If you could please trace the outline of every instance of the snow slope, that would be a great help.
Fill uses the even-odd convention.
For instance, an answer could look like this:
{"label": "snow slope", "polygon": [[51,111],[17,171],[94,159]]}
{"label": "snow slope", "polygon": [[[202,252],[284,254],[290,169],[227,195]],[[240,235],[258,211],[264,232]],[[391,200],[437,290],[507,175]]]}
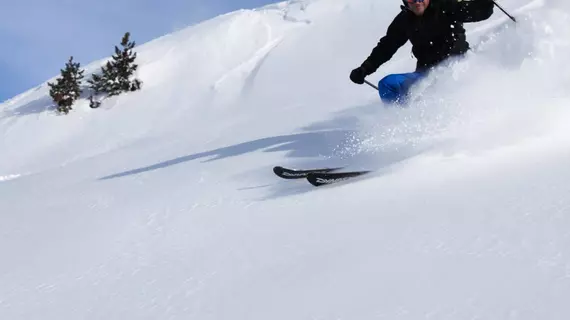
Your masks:
{"label": "snow slope", "polygon": [[[347,74],[365,58],[399,9],[396,2],[368,0],[287,1],[255,10],[235,11],[137,47],[143,90],[108,100],[99,110],[89,110],[87,101],[80,101],[68,116],[58,116],[51,108],[46,84],[0,104],[0,259],[0,319],[568,319],[570,287],[570,141],[570,69],[566,60],[570,53],[570,12],[562,1],[501,1],[521,20],[516,27],[497,10],[490,20],[468,26],[468,37],[474,49],[467,58],[435,72],[414,90],[414,104],[404,109],[383,106],[372,89],[350,84]],[[303,181],[279,181],[270,171],[276,164],[299,167],[330,165],[377,169],[369,178],[316,190]],[[409,44],[369,79],[378,80],[385,74],[413,70]],[[96,71],[102,60],[88,65],[88,72]]]}

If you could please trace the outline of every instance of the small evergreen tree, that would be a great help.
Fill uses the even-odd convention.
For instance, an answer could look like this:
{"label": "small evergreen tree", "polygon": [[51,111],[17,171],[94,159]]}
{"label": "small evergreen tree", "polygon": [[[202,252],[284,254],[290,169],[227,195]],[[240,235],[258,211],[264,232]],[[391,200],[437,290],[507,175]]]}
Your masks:
{"label": "small evergreen tree", "polygon": [[112,58],[115,62],[115,69],[117,78],[116,85],[113,89],[119,92],[135,91],[140,89],[142,83],[137,79],[131,79],[138,67],[134,62],[137,56],[136,52],[132,52],[135,45],[134,41],[129,41],[130,33],[126,32],[121,41],[122,51],[115,45],[115,53]]}
{"label": "small evergreen tree", "polygon": [[80,97],[82,91],[80,87],[81,81],[84,77],[84,70],[80,69],[80,63],[73,62],[73,56],[71,56],[65,66],[65,68],[60,70],[61,76],[57,78],[55,83],[48,83],[50,90],[50,95],[57,106],[57,111],[67,114],[72,108],[73,103]]}
{"label": "small evergreen tree", "polygon": [[[102,93],[111,96],[118,95],[124,92],[140,90],[142,82],[135,78],[133,79],[134,74],[138,67],[134,62],[137,56],[136,52],[132,52],[136,42],[130,42],[130,33],[126,32],[121,41],[122,50],[115,46],[115,53],[109,61],[101,69],[101,74],[93,74],[91,79],[88,82],[95,95],[96,96]],[[95,101],[94,96],[90,96],[90,107],[98,107],[101,101]]]}

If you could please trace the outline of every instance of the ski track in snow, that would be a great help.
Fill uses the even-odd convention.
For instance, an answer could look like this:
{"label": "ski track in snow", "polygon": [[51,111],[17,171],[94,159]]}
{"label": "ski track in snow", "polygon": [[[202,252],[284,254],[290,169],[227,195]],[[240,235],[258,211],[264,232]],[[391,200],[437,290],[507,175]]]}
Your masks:
{"label": "ski track in snow", "polygon": [[[281,39],[276,39],[271,41],[266,45],[253,54],[249,60],[243,62],[228,72],[224,74],[221,78],[214,83],[213,88],[217,89],[225,84],[224,83],[228,82],[232,80],[241,80],[237,83],[243,82],[247,85],[252,82],[256,72],[262,66],[264,59],[270,54],[271,50],[277,46],[280,43]],[[235,85],[235,82],[233,82],[228,85]],[[245,78],[245,81],[240,78]]]}

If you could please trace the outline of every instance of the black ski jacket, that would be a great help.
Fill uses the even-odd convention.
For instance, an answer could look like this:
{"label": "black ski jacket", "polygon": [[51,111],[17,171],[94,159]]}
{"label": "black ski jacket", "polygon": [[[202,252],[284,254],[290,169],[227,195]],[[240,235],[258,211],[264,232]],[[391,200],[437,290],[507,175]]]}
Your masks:
{"label": "black ski jacket", "polygon": [[412,44],[412,53],[417,59],[416,71],[424,71],[436,65],[451,56],[463,55],[470,48],[466,38],[463,23],[481,21],[489,18],[493,14],[494,3],[490,0],[432,0],[422,16],[416,16],[405,4],[401,7],[402,11],[398,14],[388,28],[386,35],[381,39],[370,55],[361,66],[366,75],[374,73],[379,66],[391,59],[398,49],[409,40]]}

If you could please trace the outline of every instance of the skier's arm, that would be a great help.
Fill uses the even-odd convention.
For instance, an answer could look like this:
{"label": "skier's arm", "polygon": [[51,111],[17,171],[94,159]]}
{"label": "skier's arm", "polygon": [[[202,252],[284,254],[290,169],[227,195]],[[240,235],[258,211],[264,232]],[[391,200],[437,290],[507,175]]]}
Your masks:
{"label": "skier's arm", "polygon": [[363,63],[361,67],[367,75],[374,73],[379,67],[381,65],[390,60],[400,47],[404,45],[409,40],[405,31],[405,15],[401,12],[389,26],[386,35],[380,39],[378,43],[369,56]]}
{"label": "skier's arm", "polygon": [[491,0],[448,0],[448,4],[452,14],[458,22],[477,22],[482,21],[488,19],[492,15],[494,7],[494,2]]}

